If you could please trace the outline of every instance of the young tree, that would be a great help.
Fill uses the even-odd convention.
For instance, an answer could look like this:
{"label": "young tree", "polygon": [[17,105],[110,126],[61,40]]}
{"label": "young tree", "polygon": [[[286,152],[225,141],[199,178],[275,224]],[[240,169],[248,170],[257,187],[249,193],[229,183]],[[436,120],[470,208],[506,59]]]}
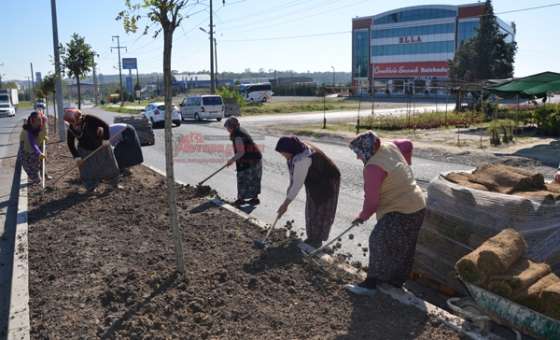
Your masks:
{"label": "young tree", "polygon": [[174,235],[176,252],[177,271],[184,275],[184,262],[182,244],[182,233],[179,226],[177,215],[176,193],[173,164],[172,109],[172,82],[171,61],[173,37],[176,28],[178,28],[184,17],[181,12],[186,6],[189,0],[139,0],[135,3],[130,0],[125,0],[125,9],[118,14],[117,20],[122,20],[126,32],[138,32],[138,26],[143,19],[147,19],[147,23],[143,30],[144,35],[148,33],[152,23],[157,26],[153,34],[154,38],[163,33],[164,48],[163,51],[163,64],[165,115],[165,143],[166,175],[169,217],[170,225]]}
{"label": "young tree", "polygon": [[76,79],[78,99],[78,108],[81,108],[81,100],[80,79],[84,78],[88,72],[92,70],[94,63],[94,52],[89,44],[85,43],[85,38],[80,36],[76,33],[74,33],[70,42],[66,43],[66,47],[61,48],[62,61],[64,69],[66,69],[68,76],[72,77]]}
{"label": "young tree", "polygon": [[487,0],[485,4],[485,11],[480,20],[480,26],[475,36],[461,45],[458,50],[453,60],[449,62],[449,76],[452,81],[478,81],[490,79],[495,79],[508,78],[513,76],[513,65],[517,47],[516,42],[506,43],[507,34],[501,33],[497,21],[492,4],[491,0]]}

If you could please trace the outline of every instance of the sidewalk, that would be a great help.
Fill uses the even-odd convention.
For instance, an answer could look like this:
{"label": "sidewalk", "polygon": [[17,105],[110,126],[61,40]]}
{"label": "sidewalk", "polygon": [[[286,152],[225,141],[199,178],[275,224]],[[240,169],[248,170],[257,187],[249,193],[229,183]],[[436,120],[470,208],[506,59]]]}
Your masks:
{"label": "sidewalk", "polygon": [[10,305],[13,299],[12,295],[15,287],[12,287],[13,259],[15,252],[18,203],[20,184],[20,170],[16,171],[17,155],[19,144],[19,135],[22,123],[20,119],[16,118],[0,121],[0,338],[8,337],[7,331],[9,322],[14,323],[15,320],[10,320]]}

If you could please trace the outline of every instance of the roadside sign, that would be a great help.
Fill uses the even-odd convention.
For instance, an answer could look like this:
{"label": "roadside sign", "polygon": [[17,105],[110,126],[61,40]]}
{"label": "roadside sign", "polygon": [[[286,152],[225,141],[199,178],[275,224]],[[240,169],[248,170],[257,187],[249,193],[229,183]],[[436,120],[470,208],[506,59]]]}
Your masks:
{"label": "roadside sign", "polygon": [[122,68],[125,69],[137,69],[137,58],[122,58]]}

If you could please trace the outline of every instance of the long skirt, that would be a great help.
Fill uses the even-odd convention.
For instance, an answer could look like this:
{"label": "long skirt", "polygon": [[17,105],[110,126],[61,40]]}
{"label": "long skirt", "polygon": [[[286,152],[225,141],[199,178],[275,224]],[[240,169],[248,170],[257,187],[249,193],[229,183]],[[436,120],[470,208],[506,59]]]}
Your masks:
{"label": "long skirt", "polygon": [[418,235],[424,219],[425,208],[412,214],[405,214],[394,212],[386,214],[378,221],[369,238],[369,258],[368,277],[376,279],[383,282],[388,282],[396,284],[403,284],[408,278],[412,269]]}
{"label": "long skirt", "polygon": [[40,172],[41,162],[38,156],[33,152],[25,152],[22,144],[18,152],[18,159],[20,163],[30,179],[31,183],[36,183],[40,182],[40,178],[39,174]]}
{"label": "long skirt", "polygon": [[331,228],[335,218],[337,208],[340,185],[340,178],[338,177],[332,179],[329,183],[327,188],[322,188],[324,196],[325,197],[320,197],[320,202],[318,201],[318,197],[308,185],[306,185],[306,208],[305,212],[306,224],[306,230],[307,238],[314,241],[324,241],[328,240]]}
{"label": "long skirt", "polygon": [[262,162],[260,159],[258,162],[252,163],[250,167],[237,172],[237,181],[238,199],[249,199],[256,198],[261,192],[262,165]]}
{"label": "long skirt", "polygon": [[129,125],[122,133],[122,141],[117,144],[114,149],[114,154],[120,170],[136,165],[143,163],[143,156],[139,139],[134,127]]}
{"label": "long skirt", "polygon": [[[113,179],[117,178],[120,172],[111,147],[107,146],[101,148],[80,167],[80,176],[88,189],[94,188],[101,180],[108,179]],[[94,151],[78,147],[78,152],[82,158],[84,158]]]}

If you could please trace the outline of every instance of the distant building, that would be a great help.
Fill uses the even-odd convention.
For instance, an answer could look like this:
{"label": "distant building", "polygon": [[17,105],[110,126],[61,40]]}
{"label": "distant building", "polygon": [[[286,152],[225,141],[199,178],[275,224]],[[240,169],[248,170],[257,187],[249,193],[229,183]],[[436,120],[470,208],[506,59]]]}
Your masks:
{"label": "distant building", "polygon": [[[453,59],[456,52],[463,42],[474,36],[480,24],[480,17],[484,14],[485,8],[483,3],[456,5],[430,5],[409,7],[392,10],[373,16],[354,18],[352,22],[352,84],[353,92],[358,95],[379,94],[402,95],[408,94],[417,95],[425,95],[445,92],[445,83],[448,79],[448,61]],[[497,18],[501,31],[508,34],[506,39],[512,42],[515,38],[514,28]]]}

